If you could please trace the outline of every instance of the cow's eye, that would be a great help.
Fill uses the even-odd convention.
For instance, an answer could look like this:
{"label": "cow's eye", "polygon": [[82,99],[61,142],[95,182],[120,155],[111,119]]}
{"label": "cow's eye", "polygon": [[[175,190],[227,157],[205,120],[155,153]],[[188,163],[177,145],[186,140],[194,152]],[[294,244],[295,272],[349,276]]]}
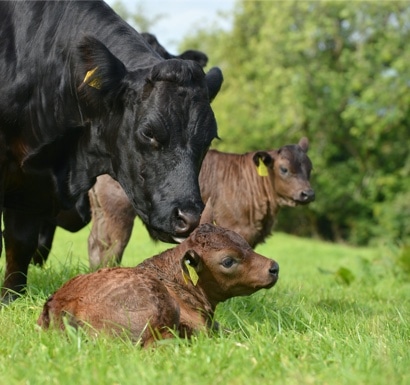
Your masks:
{"label": "cow's eye", "polygon": [[288,173],[288,169],[285,167],[284,166],[280,166],[279,168],[281,173],[283,174],[287,174]]}
{"label": "cow's eye", "polygon": [[227,257],[223,259],[221,264],[222,264],[223,267],[228,268],[232,267],[235,262],[235,260],[231,257]]}
{"label": "cow's eye", "polygon": [[157,147],[160,145],[154,135],[154,133],[152,129],[147,127],[147,128],[142,129],[140,132],[140,137],[142,142],[148,144],[152,146]]}
{"label": "cow's eye", "polygon": [[148,129],[146,129],[142,131],[142,135],[146,140],[150,142],[155,141],[154,133],[153,133],[152,129],[146,128]]}

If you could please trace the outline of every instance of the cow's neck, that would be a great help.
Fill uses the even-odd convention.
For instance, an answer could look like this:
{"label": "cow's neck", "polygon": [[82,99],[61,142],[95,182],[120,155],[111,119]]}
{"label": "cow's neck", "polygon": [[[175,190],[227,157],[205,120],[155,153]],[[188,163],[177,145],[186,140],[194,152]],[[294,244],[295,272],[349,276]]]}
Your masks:
{"label": "cow's neck", "polygon": [[76,201],[81,194],[89,190],[95,183],[97,176],[104,174],[108,174],[112,175],[112,168],[110,156],[105,148],[105,141],[96,139],[97,133],[92,129],[91,125],[85,125],[82,129],[77,141],[72,144],[72,148],[68,155],[70,160],[66,169],[63,169],[59,179],[59,184],[60,188],[63,192],[63,196],[71,203]]}

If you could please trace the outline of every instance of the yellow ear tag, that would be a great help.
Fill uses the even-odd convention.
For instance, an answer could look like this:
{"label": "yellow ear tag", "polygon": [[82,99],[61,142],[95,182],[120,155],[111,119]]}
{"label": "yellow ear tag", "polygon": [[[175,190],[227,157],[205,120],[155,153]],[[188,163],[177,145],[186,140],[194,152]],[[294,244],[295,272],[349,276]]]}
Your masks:
{"label": "yellow ear tag", "polygon": [[259,175],[260,176],[264,177],[268,176],[268,169],[264,162],[260,159],[259,160],[259,165],[257,167],[257,171]]}
{"label": "yellow ear tag", "polygon": [[188,284],[189,278],[186,274],[183,268],[181,266],[181,270],[182,274],[185,284]]}
{"label": "yellow ear tag", "polygon": [[194,285],[195,287],[199,279],[198,275],[196,271],[190,264],[188,260],[184,262],[187,268],[189,275],[189,277]]}
{"label": "yellow ear tag", "polygon": [[98,77],[89,82],[88,81],[98,68],[99,67],[95,67],[95,68],[87,72],[83,81],[85,83],[89,85],[89,86],[97,89],[101,89],[101,85],[102,85],[100,77],[99,79]]}

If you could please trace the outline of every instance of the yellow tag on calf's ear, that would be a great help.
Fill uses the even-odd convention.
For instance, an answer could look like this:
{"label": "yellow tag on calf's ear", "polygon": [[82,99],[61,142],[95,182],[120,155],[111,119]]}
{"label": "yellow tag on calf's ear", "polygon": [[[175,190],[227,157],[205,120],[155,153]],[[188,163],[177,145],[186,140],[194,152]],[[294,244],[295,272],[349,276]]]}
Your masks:
{"label": "yellow tag on calf's ear", "polygon": [[190,265],[189,260],[186,260],[185,263],[186,266],[189,274],[189,276],[191,280],[194,285],[195,287],[199,279],[198,275],[195,269]]}
{"label": "yellow tag on calf's ear", "polygon": [[89,82],[88,81],[98,68],[99,67],[95,67],[95,68],[87,72],[83,81],[85,83],[92,87],[97,89],[101,89],[101,84],[102,86],[101,79],[97,77]]}
{"label": "yellow tag on calf's ear", "polygon": [[265,177],[268,176],[268,169],[266,165],[265,164],[262,159],[259,159],[259,163],[257,167],[257,171],[259,176]]}
{"label": "yellow tag on calf's ear", "polygon": [[184,270],[181,266],[181,270],[182,274],[185,284],[188,284],[188,280],[189,278],[184,271]]}

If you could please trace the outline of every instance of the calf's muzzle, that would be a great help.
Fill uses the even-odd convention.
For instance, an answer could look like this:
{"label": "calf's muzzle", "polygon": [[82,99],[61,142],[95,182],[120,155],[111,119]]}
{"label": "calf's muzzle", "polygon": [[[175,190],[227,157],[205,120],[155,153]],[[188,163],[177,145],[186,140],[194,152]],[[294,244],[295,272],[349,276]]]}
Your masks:
{"label": "calf's muzzle", "polygon": [[269,269],[269,273],[274,277],[277,279],[275,280],[277,280],[279,273],[279,266],[277,262],[273,261],[272,265]]}
{"label": "calf's muzzle", "polygon": [[299,203],[306,204],[311,202],[315,200],[315,193],[313,189],[307,189],[301,191],[297,200]]}

